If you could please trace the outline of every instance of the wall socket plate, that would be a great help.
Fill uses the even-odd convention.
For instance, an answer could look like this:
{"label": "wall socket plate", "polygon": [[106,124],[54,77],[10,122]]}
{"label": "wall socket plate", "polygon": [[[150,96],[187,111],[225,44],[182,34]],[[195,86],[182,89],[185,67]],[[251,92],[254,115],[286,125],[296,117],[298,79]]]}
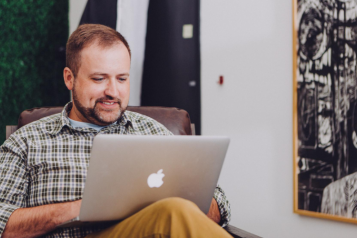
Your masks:
{"label": "wall socket plate", "polygon": [[194,38],[193,37],[193,25],[191,24],[184,24],[183,26],[183,30],[182,35],[184,39]]}

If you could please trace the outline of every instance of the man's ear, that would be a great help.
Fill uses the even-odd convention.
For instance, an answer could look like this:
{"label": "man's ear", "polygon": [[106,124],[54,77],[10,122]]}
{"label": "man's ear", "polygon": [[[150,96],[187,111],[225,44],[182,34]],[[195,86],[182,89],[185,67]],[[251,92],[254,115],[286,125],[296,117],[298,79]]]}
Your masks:
{"label": "man's ear", "polygon": [[65,81],[66,87],[69,89],[67,90],[71,90],[73,89],[74,81],[74,76],[71,70],[67,67],[65,67],[63,71],[64,83]]}

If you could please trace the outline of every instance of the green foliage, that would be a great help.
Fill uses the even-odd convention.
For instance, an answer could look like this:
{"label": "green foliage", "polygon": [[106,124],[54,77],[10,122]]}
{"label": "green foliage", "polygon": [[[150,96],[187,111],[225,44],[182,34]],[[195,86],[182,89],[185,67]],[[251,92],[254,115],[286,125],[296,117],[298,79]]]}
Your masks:
{"label": "green foliage", "polygon": [[43,106],[53,106],[64,105],[69,99],[69,93],[63,82],[62,71],[65,65],[65,60],[64,49],[68,36],[68,0],[0,0],[0,27],[1,31],[0,42],[0,146],[5,138],[5,125],[16,125],[19,114],[26,109]]}

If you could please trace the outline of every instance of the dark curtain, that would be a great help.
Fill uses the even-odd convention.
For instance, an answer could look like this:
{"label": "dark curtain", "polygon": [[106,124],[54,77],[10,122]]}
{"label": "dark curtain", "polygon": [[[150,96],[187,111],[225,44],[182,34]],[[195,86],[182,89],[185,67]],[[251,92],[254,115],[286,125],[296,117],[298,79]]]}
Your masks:
{"label": "dark curtain", "polygon": [[[200,100],[200,67],[199,22],[199,0],[151,0],[149,5],[148,16],[146,44],[142,88],[141,106],[158,106],[177,107],[187,110],[196,128],[196,134],[201,134],[201,126],[200,119],[201,115]],[[184,24],[193,24],[193,37],[184,39],[182,33]]]}
{"label": "dark curtain", "polygon": [[87,23],[96,24],[100,24],[105,25],[114,29],[116,29],[117,11],[117,0],[88,0],[87,4],[83,13],[80,23],[80,25],[83,24]]}

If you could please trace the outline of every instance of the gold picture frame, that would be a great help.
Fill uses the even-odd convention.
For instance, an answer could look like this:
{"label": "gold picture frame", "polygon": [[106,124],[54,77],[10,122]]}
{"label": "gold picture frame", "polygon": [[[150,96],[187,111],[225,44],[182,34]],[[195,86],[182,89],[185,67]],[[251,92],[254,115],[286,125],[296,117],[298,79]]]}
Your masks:
{"label": "gold picture frame", "polygon": [[293,156],[294,194],[293,211],[297,214],[357,224],[357,0],[293,0]]}

